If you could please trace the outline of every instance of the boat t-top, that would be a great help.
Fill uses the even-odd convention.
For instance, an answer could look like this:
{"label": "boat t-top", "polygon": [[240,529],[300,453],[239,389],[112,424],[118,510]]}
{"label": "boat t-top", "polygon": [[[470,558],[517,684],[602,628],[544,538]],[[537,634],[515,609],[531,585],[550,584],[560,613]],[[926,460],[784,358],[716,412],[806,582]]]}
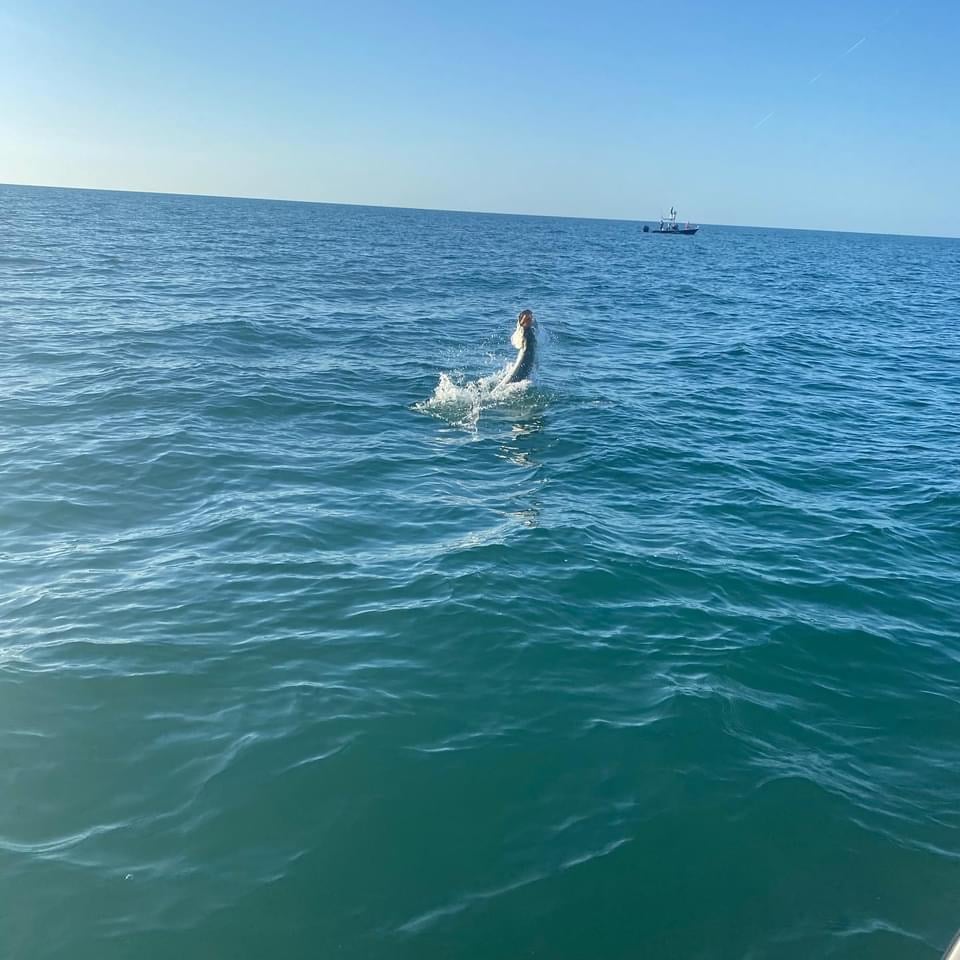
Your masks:
{"label": "boat t-top", "polygon": [[[649,232],[663,234],[690,235],[695,234],[700,227],[696,224],[692,224],[688,222],[679,223],[677,220],[677,212],[675,207],[671,207],[669,216],[665,218],[661,217],[659,223],[659,227]],[[648,232],[648,228],[644,226],[644,232]]]}

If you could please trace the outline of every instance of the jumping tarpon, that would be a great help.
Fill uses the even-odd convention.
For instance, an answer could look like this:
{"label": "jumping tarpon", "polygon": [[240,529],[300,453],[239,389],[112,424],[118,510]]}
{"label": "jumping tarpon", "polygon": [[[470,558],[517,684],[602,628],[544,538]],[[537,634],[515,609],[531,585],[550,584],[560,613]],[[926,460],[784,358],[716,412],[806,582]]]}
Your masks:
{"label": "jumping tarpon", "polygon": [[533,327],[534,319],[532,311],[524,310],[519,314],[516,328],[511,338],[512,345],[519,351],[516,359],[503,379],[503,383],[513,383],[529,379],[532,373],[536,357],[536,337]]}

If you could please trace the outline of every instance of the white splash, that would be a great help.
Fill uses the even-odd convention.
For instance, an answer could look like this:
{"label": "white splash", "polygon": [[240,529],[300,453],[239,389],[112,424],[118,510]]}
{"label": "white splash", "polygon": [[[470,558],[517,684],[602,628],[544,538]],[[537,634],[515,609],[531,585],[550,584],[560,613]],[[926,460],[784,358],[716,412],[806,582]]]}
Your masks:
{"label": "white splash", "polygon": [[508,383],[503,382],[509,368],[509,364],[491,375],[473,380],[459,382],[445,372],[440,373],[439,381],[432,396],[426,400],[414,404],[413,409],[442,418],[454,425],[475,430],[482,412],[486,409],[508,404],[525,394],[532,384],[530,380]]}

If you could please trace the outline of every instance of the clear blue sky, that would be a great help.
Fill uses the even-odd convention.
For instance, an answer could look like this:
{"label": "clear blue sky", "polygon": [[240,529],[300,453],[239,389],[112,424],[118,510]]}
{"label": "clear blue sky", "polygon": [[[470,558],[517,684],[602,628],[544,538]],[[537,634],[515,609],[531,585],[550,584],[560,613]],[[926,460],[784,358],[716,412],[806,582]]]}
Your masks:
{"label": "clear blue sky", "polygon": [[27,183],[601,217],[652,218],[676,203],[683,217],[708,222],[959,235],[960,229],[960,4],[944,2],[706,2],[564,2],[379,2],[181,2],[0,0],[0,182]]}

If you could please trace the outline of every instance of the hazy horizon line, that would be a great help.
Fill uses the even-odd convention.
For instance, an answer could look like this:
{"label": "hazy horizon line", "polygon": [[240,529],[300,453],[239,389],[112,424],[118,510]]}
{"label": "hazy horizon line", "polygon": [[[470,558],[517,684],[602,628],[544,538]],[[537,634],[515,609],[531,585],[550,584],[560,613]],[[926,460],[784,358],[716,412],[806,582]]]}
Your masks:
{"label": "hazy horizon line", "polygon": [[[399,205],[326,200],[316,200],[288,197],[250,196],[246,195],[194,193],[165,190],[144,190],[129,188],[88,187],[71,185],[23,183],[0,181],[0,187],[22,187],[34,189],[69,190],[92,192],[122,193],[218,200],[222,199],[338,206],[353,206],[378,209],[510,217],[575,220],[624,223],[648,223],[659,222],[660,217],[649,218],[582,216],[567,214],[549,214],[486,210],[472,210],[438,207],[415,207]],[[750,228],[754,229],[836,233],[858,235],[957,240],[960,235],[942,234],[899,233],[814,227],[789,227],[780,225],[760,224],[708,223],[700,221],[683,221],[694,223],[698,226]]]}

